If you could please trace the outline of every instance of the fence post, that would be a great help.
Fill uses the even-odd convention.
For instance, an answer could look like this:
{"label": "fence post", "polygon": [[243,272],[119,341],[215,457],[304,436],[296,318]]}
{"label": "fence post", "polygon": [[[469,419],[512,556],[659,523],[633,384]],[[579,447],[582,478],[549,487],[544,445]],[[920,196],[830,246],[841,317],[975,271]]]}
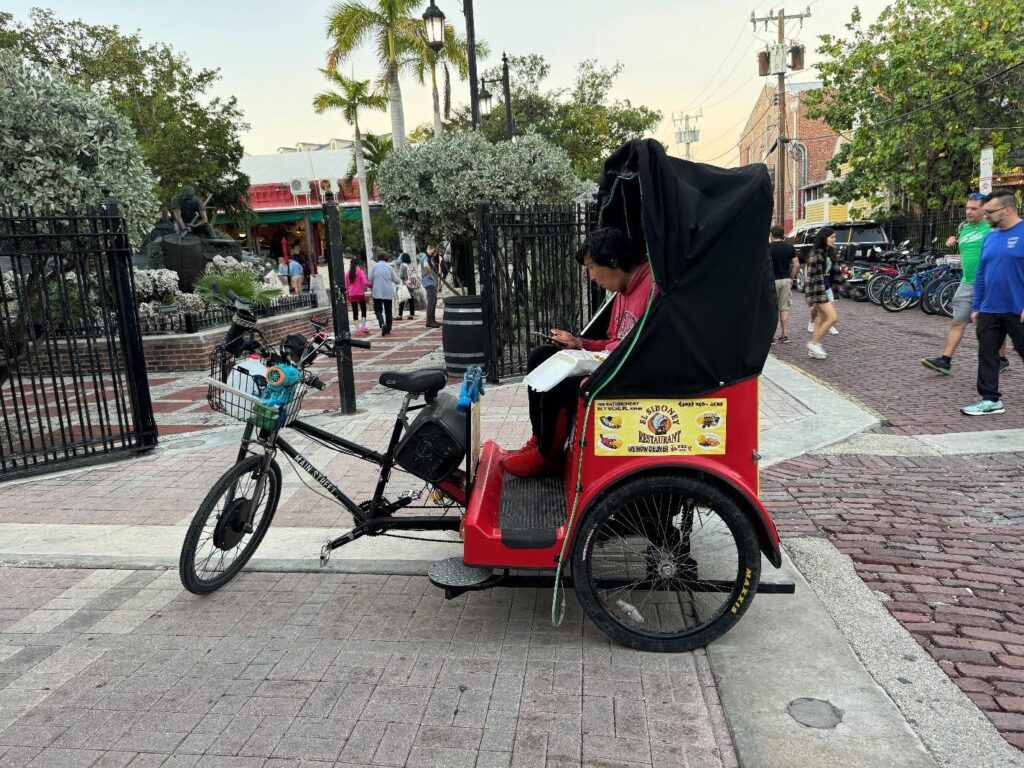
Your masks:
{"label": "fence post", "polygon": [[500,380],[500,357],[498,353],[496,314],[493,295],[492,258],[488,229],[491,223],[489,203],[478,203],[477,208],[477,251],[479,258],[481,277],[481,306],[483,315],[485,356],[489,382],[497,384]]}
{"label": "fence post", "polygon": [[[351,339],[348,317],[348,300],[345,279],[339,212],[333,193],[327,192],[322,208],[324,220],[325,242],[329,270],[330,296],[335,337],[340,340],[347,340]],[[344,345],[338,347],[336,356],[340,405],[342,413],[351,414],[356,412],[356,400],[351,347]]]}
{"label": "fence post", "polygon": [[103,198],[99,211],[102,229],[106,235],[107,256],[117,311],[117,321],[126,370],[126,377],[134,418],[134,426],[139,448],[150,448],[157,444],[157,432],[144,356],[133,287],[131,247],[127,237],[116,200],[109,196],[109,190],[102,189]]}

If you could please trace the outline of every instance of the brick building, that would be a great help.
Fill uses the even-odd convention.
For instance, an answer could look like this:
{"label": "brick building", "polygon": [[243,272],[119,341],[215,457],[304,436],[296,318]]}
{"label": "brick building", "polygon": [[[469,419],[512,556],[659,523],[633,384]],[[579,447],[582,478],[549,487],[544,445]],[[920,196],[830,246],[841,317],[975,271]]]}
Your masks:
{"label": "brick building", "polygon": [[[785,191],[786,209],[784,220],[786,230],[807,223],[848,220],[850,205],[831,203],[823,188],[830,175],[826,166],[839,146],[840,137],[820,119],[808,119],[805,100],[808,93],[820,87],[818,82],[788,84],[786,96],[787,117],[786,134],[791,140],[786,146]],[[740,165],[764,161],[774,181],[777,161],[778,109],[775,88],[766,86],[759,96],[744,127],[740,143]]]}

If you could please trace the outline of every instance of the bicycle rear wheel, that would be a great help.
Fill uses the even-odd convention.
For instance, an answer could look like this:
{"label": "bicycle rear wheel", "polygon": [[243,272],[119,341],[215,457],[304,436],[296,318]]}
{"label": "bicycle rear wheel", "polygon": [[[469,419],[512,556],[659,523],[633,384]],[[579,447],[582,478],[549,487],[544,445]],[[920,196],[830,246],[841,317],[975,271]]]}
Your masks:
{"label": "bicycle rear wheel", "polygon": [[947,317],[953,317],[953,298],[959,286],[959,281],[951,281],[944,285],[936,302],[941,313]]}
{"label": "bicycle rear wheel", "polygon": [[886,286],[893,280],[892,276],[880,273],[875,275],[869,279],[866,286],[867,296],[870,302],[876,305],[881,305],[881,295]]}
{"label": "bicycle rear wheel", "polygon": [[179,561],[179,573],[183,586],[194,594],[209,594],[230,581],[250,559],[266,534],[278,504],[282,483],[281,469],[275,460],[271,461],[256,505],[251,530],[246,531],[245,524],[248,508],[260,479],[263,457],[255,454],[234,465],[213,486],[195,514],[185,538]]}
{"label": "bicycle rear wheel", "polygon": [[920,301],[919,296],[907,295],[914,291],[915,287],[912,281],[906,278],[896,278],[886,286],[881,295],[881,306],[889,312],[899,312],[914,306]]}

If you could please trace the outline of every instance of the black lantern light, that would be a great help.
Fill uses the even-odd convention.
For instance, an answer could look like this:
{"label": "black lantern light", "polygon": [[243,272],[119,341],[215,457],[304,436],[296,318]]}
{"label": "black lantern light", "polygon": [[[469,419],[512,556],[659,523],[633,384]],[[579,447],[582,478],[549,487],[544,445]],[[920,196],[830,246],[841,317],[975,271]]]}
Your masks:
{"label": "black lantern light", "polygon": [[478,98],[479,111],[482,117],[487,117],[490,115],[492,107],[492,94],[487,90],[486,83],[486,78],[481,78],[481,89]]}
{"label": "black lantern light", "polygon": [[444,45],[444,26],[446,17],[442,11],[435,5],[434,0],[431,0],[430,4],[423,14],[422,17],[425,23],[427,40],[429,47],[436,53],[441,51]]}

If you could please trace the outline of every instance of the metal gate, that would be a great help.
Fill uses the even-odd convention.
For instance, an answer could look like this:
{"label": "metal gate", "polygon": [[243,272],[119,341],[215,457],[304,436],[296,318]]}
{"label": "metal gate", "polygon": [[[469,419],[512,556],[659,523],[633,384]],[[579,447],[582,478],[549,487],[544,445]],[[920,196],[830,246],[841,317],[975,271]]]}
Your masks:
{"label": "metal gate", "polygon": [[580,205],[534,206],[511,210],[493,210],[486,204],[478,209],[478,241],[489,378],[493,381],[525,373],[530,349],[538,343],[535,332],[546,332],[555,326],[578,334],[603,299],[603,291],[589,281],[586,270],[573,258],[587,233],[596,226],[597,210],[594,204]]}
{"label": "metal gate", "polygon": [[130,246],[115,202],[108,199],[103,205],[82,212],[0,208],[0,279],[0,479],[62,468],[124,451],[135,452],[155,446],[157,437],[137,317]]}

